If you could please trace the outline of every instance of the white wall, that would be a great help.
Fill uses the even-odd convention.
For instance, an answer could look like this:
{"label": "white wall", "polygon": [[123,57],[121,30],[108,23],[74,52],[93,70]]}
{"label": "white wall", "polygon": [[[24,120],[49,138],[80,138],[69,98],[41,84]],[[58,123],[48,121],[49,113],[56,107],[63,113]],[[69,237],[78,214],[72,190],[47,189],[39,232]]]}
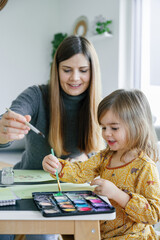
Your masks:
{"label": "white wall", "polygon": [[[92,41],[96,49],[97,53],[99,57],[101,68],[103,87],[103,95],[107,94],[118,87],[118,56],[119,26],[119,6],[120,0],[98,0],[100,1],[94,0],[81,0],[79,4],[74,0],[59,0],[59,4],[61,15],[61,21],[62,31],[70,33],[74,32],[73,31],[74,25],[78,17],[82,16],[86,16],[88,18],[88,22],[90,30],[86,36],[91,37],[91,30],[95,17],[101,15],[105,17],[109,20],[114,20],[110,27],[113,33],[113,37],[111,38],[102,39],[98,41]],[[72,15],[71,13],[72,10]]]}
{"label": "white wall", "polygon": [[[5,112],[5,107],[9,107],[12,100],[22,91],[27,87],[34,84],[46,83],[49,78],[50,71],[51,53],[52,49],[51,42],[55,33],[60,32],[72,34],[75,22],[76,22],[77,18],[83,15],[88,18],[89,30],[86,36],[91,37],[91,27],[96,16],[102,15],[108,19],[114,20],[110,26],[113,33],[113,37],[93,42],[98,54],[101,66],[103,89],[103,96],[120,87],[124,87],[126,80],[125,72],[127,68],[125,58],[126,60],[126,47],[130,48],[124,41],[126,32],[124,28],[123,16],[126,16],[128,9],[125,7],[134,0],[83,0],[79,1],[71,0],[15,0],[13,1],[9,1],[5,7],[0,13],[0,98],[0,113]],[[121,35],[123,39],[120,44]]]}
{"label": "white wall", "polygon": [[12,100],[22,91],[27,87],[34,84],[46,83],[49,78],[51,57],[51,41],[53,38],[53,34],[59,30],[58,17],[58,1],[56,0],[18,0],[9,1],[2,11],[0,11],[0,113],[5,112],[5,107],[9,107]]}

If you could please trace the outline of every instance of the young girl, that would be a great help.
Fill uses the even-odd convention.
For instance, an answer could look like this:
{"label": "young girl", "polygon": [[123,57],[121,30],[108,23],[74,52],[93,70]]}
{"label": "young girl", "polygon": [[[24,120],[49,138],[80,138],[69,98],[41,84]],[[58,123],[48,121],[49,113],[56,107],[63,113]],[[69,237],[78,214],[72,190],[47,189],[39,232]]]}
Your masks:
{"label": "young girl", "polygon": [[[153,127],[151,111],[147,100],[144,94],[138,90],[133,90],[127,91],[122,89],[113,92],[101,101],[98,108],[98,121],[102,128],[102,135],[107,144],[107,148],[84,162],[78,163],[73,163],[59,159],[51,155],[47,156],[43,162],[43,169],[55,175],[55,168],[58,168],[60,180],[67,182],[80,183],[91,181],[91,185],[98,185],[95,189],[95,194],[106,196],[110,199],[111,204],[116,208],[116,219],[109,221],[101,221],[101,239],[121,239],[158,239],[152,226],[159,221],[160,215],[160,184],[157,167],[155,163],[158,159],[158,151],[156,145],[156,135]],[[95,179],[98,175],[101,178]]]}

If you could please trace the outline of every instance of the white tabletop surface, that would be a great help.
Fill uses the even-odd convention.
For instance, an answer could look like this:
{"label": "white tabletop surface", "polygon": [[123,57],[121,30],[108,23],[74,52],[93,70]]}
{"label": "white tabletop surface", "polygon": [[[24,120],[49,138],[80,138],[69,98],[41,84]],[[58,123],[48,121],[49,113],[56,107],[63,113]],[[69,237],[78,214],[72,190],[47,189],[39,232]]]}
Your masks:
{"label": "white tabletop surface", "polygon": [[111,220],[115,219],[116,215],[116,213],[101,214],[85,215],[72,216],[58,217],[43,217],[39,211],[21,211],[17,210],[19,211],[0,211],[0,220],[42,220],[57,220],[55,221],[60,220]]}

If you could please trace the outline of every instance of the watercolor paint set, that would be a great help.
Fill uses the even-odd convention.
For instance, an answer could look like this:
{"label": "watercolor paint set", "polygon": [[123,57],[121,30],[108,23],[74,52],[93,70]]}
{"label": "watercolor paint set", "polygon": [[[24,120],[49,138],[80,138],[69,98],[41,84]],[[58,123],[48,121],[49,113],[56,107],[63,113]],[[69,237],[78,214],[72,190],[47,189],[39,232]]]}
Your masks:
{"label": "watercolor paint set", "polygon": [[77,215],[82,215],[107,213],[111,213],[115,212],[115,208],[110,204],[105,201],[100,197],[91,191],[70,191],[66,192],[33,192],[32,195],[35,203],[37,207],[40,211],[44,217],[70,216]]}

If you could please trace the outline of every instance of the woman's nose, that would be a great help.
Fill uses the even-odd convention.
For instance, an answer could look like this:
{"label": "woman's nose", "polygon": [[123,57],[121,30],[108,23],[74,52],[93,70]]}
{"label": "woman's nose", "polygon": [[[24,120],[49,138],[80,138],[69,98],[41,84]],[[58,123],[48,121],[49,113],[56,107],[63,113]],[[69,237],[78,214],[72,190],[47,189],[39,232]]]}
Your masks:
{"label": "woman's nose", "polygon": [[79,72],[77,71],[73,71],[71,78],[73,81],[78,81],[80,78]]}

